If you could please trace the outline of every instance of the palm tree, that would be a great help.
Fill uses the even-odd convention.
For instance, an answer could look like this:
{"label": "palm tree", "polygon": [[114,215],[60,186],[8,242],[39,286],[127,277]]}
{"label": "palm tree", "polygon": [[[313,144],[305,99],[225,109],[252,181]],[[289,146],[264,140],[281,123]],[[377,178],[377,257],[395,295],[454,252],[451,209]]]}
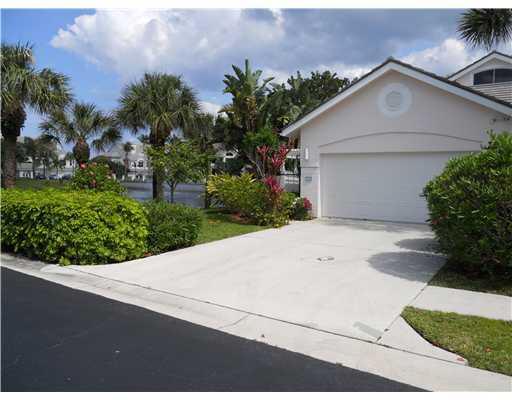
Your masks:
{"label": "palm tree", "polygon": [[29,108],[41,114],[45,114],[65,106],[71,99],[67,77],[48,69],[37,70],[34,65],[33,48],[30,44],[23,45],[19,44],[15,45],[1,44],[1,131],[4,138],[5,153],[3,186],[9,188],[15,186],[16,168],[16,153],[17,139],[20,135],[26,119],[26,109]]}
{"label": "palm tree", "polygon": [[243,72],[238,66],[232,65],[235,75],[226,74],[223,81],[226,86],[223,92],[232,94],[232,104],[223,107],[219,112],[225,112],[234,125],[246,132],[254,132],[266,123],[266,116],[264,110],[267,89],[266,85],[273,80],[273,77],[267,78],[260,82],[262,71],[260,70],[252,71],[248,58],[245,61],[245,69]]}
{"label": "palm tree", "polygon": [[75,159],[79,165],[87,163],[90,157],[90,146],[97,151],[103,151],[106,147],[117,143],[122,137],[121,133],[117,126],[113,117],[98,110],[94,104],[86,103],[74,103],[69,110],[62,110],[51,113],[40,125],[41,130],[47,139],[53,140],[59,143],[73,144],[73,154]]}
{"label": "palm tree", "polygon": [[124,160],[124,170],[125,180],[127,179],[129,170],[129,161],[128,154],[134,149],[134,145],[130,142],[128,141],[123,144]]}
{"label": "palm tree", "polygon": [[474,47],[481,46],[489,50],[494,46],[507,42],[512,39],[512,9],[471,9],[463,13],[459,20],[458,31],[462,38]]}
{"label": "palm tree", "polygon": [[[118,120],[135,134],[141,131],[149,131],[149,144],[156,147],[163,147],[166,141],[171,135],[172,130],[180,128],[184,131],[189,131],[190,127],[194,122],[196,116],[199,111],[199,105],[195,91],[183,82],[181,77],[168,74],[154,73],[146,73],[140,81],[127,85],[123,90],[117,115]],[[153,170],[153,198],[157,200],[164,200],[164,180],[161,172]]]}

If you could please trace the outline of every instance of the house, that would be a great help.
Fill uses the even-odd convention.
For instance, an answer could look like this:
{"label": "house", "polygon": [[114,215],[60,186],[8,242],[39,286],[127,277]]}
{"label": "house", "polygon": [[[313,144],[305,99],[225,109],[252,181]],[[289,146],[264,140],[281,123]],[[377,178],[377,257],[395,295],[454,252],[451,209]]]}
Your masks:
{"label": "house", "polygon": [[144,143],[134,143],[130,152],[126,154],[123,148],[123,144],[114,145],[109,151],[101,154],[101,156],[104,156],[115,162],[125,165],[126,160],[128,163],[128,171],[127,176],[123,179],[133,181],[145,181],[152,178],[152,173],[149,161],[144,151]]}
{"label": "house", "polygon": [[[48,177],[52,175],[61,178],[65,176],[72,176],[76,168],[76,160],[66,157],[66,152],[54,145],[54,150],[59,160],[58,169],[55,164],[47,165],[43,165],[42,160],[37,161],[34,168],[32,159],[29,155],[23,162],[18,162],[16,172],[18,178],[28,178],[33,179],[38,176],[44,177]],[[17,140],[19,144],[24,142],[26,136],[19,136]]]}
{"label": "house", "polygon": [[430,179],[440,173],[448,160],[463,153],[479,151],[488,139],[487,131],[512,131],[512,57],[498,52],[491,53],[446,78],[390,58],[329,100],[284,129],[282,134],[298,141],[301,151],[301,195],[310,198],[315,216],[412,222],[424,223],[428,217],[426,202],[421,196],[422,190]]}

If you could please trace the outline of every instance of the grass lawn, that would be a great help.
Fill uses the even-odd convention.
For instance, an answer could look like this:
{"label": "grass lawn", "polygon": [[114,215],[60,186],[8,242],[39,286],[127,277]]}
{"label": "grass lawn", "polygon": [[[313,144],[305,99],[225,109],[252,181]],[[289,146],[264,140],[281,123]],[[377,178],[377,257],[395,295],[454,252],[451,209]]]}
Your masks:
{"label": "grass lawn", "polygon": [[68,181],[52,180],[44,180],[24,178],[16,178],[16,183],[15,187],[19,189],[33,189],[37,190],[47,188],[64,188],[68,185]]}
{"label": "grass lawn", "polygon": [[458,314],[424,310],[411,307],[406,307],[402,313],[403,318],[428,341],[439,347],[455,353],[467,359],[470,366],[512,376],[512,322],[508,321],[496,320],[473,316],[467,316]]}
{"label": "grass lawn", "polygon": [[501,275],[476,274],[472,274],[456,268],[456,264],[449,261],[443,267],[432,279],[428,285],[468,290],[503,295],[512,296],[512,276],[505,277]]}
{"label": "grass lawn", "polygon": [[268,228],[263,226],[253,225],[233,220],[230,215],[217,210],[206,210],[204,213],[204,221],[202,229],[199,235],[197,244],[205,243],[253,232],[262,230]]}

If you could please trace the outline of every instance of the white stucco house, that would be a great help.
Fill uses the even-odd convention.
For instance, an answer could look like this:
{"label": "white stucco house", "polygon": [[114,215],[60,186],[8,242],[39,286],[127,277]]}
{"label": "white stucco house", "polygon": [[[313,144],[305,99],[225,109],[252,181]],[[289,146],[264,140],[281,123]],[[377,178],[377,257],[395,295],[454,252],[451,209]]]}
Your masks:
{"label": "white stucco house", "polygon": [[420,195],[427,181],[441,172],[447,160],[462,153],[479,151],[488,139],[487,130],[512,132],[512,56],[493,52],[446,78],[431,73],[394,59],[390,58],[331,99],[285,128],[282,134],[298,141],[301,152],[301,195],[311,199],[314,216],[412,222],[425,222],[428,216],[425,200]]}

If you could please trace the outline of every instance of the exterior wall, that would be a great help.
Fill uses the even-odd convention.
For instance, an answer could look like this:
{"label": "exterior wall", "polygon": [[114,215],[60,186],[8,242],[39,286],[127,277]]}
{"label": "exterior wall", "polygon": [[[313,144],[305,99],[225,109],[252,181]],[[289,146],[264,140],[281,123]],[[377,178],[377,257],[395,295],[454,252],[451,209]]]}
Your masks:
{"label": "exterior wall", "polygon": [[[300,128],[300,136],[302,152],[301,163],[301,195],[307,197],[312,201],[314,215],[321,216],[320,182],[321,178],[320,163],[320,154],[339,153],[410,152],[440,151],[445,152],[470,151],[478,151],[487,140],[486,131],[490,129],[499,132],[512,129],[512,123],[509,117],[417,80],[391,70],[384,75],[309,122]],[[379,94],[388,85],[398,83],[405,85],[411,93],[411,101],[408,111],[398,116],[387,116],[379,110]]]}

